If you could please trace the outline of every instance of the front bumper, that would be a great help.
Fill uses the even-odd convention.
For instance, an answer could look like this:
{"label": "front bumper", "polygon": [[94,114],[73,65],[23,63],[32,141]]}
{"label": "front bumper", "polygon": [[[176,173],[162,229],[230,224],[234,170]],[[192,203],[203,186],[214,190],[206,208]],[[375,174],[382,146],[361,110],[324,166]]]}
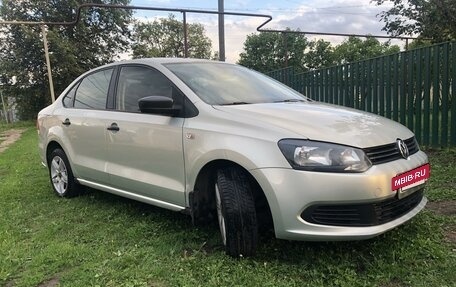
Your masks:
{"label": "front bumper", "polygon": [[374,237],[408,221],[424,208],[427,201],[425,197],[413,208],[399,217],[379,225],[358,227],[350,226],[336,226],[311,223],[304,220],[301,215],[309,206],[331,204],[360,204],[378,202],[396,197],[396,192],[391,190],[391,179],[398,174],[402,173],[428,163],[428,159],[425,153],[420,151],[407,158],[373,166],[367,171],[363,173],[329,173],[300,171],[291,169],[275,168],[268,168],[252,170],[252,175],[256,178],[263,190],[268,200],[273,218],[276,237],[281,239],[320,241],[333,240],[354,240]]}

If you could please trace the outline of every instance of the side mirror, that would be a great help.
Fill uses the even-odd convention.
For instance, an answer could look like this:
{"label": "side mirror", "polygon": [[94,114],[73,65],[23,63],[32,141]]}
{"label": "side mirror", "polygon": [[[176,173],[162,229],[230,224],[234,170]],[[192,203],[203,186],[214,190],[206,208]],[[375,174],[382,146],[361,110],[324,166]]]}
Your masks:
{"label": "side mirror", "polygon": [[139,99],[138,102],[139,108],[142,113],[156,114],[163,115],[174,116],[179,113],[180,109],[179,107],[173,107],[174,102],[172,98],[161,96],[150,96]]}

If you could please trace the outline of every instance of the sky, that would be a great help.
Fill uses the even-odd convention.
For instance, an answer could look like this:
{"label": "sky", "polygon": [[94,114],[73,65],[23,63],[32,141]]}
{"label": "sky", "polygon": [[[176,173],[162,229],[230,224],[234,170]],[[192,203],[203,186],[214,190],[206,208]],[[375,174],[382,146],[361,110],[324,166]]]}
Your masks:
{"label": "sky", "polygon": [[[278,1],[268,0],[224,0],[225,12],[233,12],[263,14],[271,15],[274,19],[264,28],[281,29],[290,28],[294,30],[299,29],[303,31],[358,34],[387,35],[382,29],[384,25],[377,16],[381,11],[387,10],[388,6],[377,6],[369,0],[282,0]],[[264,18],[225,16],[225,39],[226,61],[234,63],[239,59],[239,55],[243,50],[243,44],[247,35],[256,32],[257,26],[264,22]],[[131,5],[139,6],[218,10],[218,0],[188,0],[184,1],[170,0],[132,0]],[[212,41],[213,51],[218,51],[218,20],[217,15],[187,14],[187,22],[198,22],[204,25],[207,35]],[[136,10],[135,17],[143,21],[152,21],[158,17],[167,17],[168,12],[142,11]],[[333,36],[309,36],[307,38],[322,38],[334,44],[340,43],[345,38]],[[398,40],[392,40],[393,44],[404,45]],[[176,13],[176,19],[182,19],[182,14]]]}

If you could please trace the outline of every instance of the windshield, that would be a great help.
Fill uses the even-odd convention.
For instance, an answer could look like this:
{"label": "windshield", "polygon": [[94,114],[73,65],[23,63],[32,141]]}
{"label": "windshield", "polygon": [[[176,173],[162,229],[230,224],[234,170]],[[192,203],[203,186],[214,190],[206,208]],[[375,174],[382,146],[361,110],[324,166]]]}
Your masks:
{"label": "windshield", "polygon": [[206,103],[212,105],[248,104],[259,103],[307,101],[304,96],[288,87],[264,75],[241,66],[219,63],[173,63],[164,65],[184,82],[191,89]]}

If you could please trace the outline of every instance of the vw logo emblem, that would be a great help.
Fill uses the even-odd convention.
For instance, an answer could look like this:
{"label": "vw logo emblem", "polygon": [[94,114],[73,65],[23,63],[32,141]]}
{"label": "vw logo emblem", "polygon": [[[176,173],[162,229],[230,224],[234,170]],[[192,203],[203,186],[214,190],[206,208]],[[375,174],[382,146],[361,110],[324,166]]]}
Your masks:
{"label": "vw logo emblem", "polygon": [[409,155],[409,151],[407,146],[403,140],[399,139],[397,139],[397,147],[401,155],[404,159],[407,159]]}

